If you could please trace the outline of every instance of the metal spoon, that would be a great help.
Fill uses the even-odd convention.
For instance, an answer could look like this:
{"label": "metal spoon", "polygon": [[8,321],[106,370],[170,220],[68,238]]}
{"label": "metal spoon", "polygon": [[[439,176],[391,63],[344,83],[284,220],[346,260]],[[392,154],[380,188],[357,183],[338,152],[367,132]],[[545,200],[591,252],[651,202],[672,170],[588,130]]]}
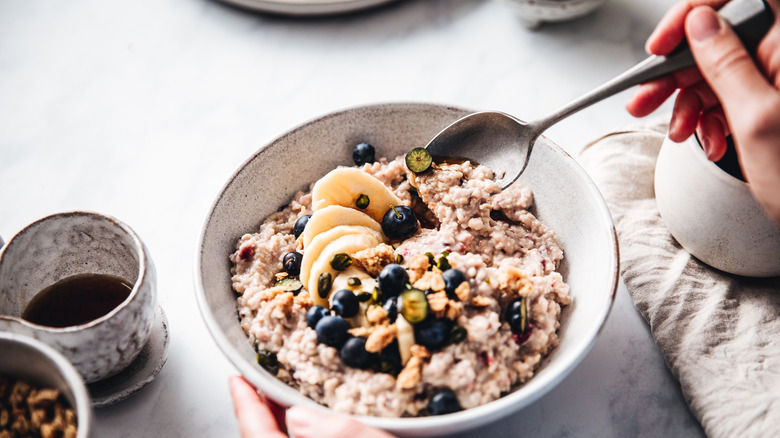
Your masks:
{"label": "metal spoon", "polygon": [[[593,104],[635,85],[640,84],[696,64],[685,41],[676,49],[668,56],[651,56],[619,76],[545,117],[531,122],[525,122],[502,112],[479,112],[468,115],[456,121],[436,135],[425,148],[435,157],[470,159],[495,170],[497,181],[502,189],[514,182],[525,169],[534,144],[539,135],[555,123]],[[729,22],[750,52],[754,53],[758,43],[768,31],[773,21],[772,9],[762,0],[735,0],[720,8],[719,13]]]}

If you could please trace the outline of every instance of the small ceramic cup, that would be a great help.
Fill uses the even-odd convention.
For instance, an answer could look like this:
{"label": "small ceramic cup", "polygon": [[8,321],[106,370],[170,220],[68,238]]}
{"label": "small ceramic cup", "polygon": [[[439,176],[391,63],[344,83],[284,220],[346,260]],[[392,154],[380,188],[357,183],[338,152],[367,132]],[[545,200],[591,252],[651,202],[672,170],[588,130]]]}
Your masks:
{"label": "small ceramic cup", "polygon": [[752,195],[748,184],[724,171],[714,163],[708,160],[696,136],[692,136],[689,140],[679,144],[666,139],[658,156],[655,173],[655,193],[658,208],[664,222],[675,239],[691,254],[711,267],[733,274],[751,277],[770,277],[780,275],[780,227],[772,222]]}
{"label": "small ceramic cup", "polygon": [[[119,372],[132,362],[149,339],[156,313],[156,272],[148,250],[133,230],[115,218],[92,212],[75,211],[51,215],[32,223],[12,237],[0,252],[0,331],[8,331],[34,337],[53,347],[67,357],[88,383],[104,379]],[[129,296],[120,304],[105,315],[82,324],[60,328],[38,325],[22,319],[23,312],[32,299],[42,290],[60,280],[79,274],[104,274],[119,277],[133,286]]]}
{"label": "small ceramic cup", "polygon": [[40,341],[20,334],[0,332],[0,362],[0,376],[20,380],[40,388],[57,389],[76,414],[77,433],[76,438],[86,438],[95,436],[93,430],[94,416],[88,391],[79,373],[62,354]]}

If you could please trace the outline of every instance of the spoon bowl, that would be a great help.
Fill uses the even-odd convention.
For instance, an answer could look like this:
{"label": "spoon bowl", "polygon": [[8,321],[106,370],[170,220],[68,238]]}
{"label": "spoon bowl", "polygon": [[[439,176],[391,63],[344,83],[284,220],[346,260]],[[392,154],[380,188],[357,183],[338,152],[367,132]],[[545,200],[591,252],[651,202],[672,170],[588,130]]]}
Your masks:
{"label": "spoon bowl", "polygon": [[[492,111],[484,111],[470,114],[456,121],[447,127],[425,147],[433,157],[467,158],[480,157],[475,161],[494,170],[496,180],[502,188],[514,182],[513,169],[525,169],[535,139],[528,138],[530,133],[524,122],[505,113]],[[457,145],[457,153],[452,154],[453,149],[452,145]],[[507,177],[512,180],[505,181]]]}

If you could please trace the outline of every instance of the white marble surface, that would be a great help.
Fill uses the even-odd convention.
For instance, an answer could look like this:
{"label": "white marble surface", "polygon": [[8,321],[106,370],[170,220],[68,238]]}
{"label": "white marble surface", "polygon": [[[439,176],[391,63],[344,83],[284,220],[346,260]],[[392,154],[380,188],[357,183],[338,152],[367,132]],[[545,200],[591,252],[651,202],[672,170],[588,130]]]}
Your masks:
{"label": "white marble surface", "polygon": [[[96,412],[100,437],[238,436],[226,382],[235,371],[214,344],[201,319],[192,288],[194,250],[199,229],[214,196],[232,171],[257,147],[295,125],[326,112],[350,106],[387,101],[427,101],[506,111],[525,119],[540,116],[628,68],[644,57],[643,42],[672,0],[611,0],[594,14],[574,21],[530,31],[498,0],[407,0],[367,13],[322,19],[294,19],[250,13],[209,0],[36,0],[3,0],[0,4],[0,233],[7,238],[34,218],[69,209],[89,209],[111,214],[131,225],[145,240],[158,267],[160,300],[169,317],[171,340],[169,361],[155,382],[128,400]],[[621,285],[616,303],[598,342],[581,366],[547,396],[515,416],[471,436],[694,436],[702,434],[644,323]],[[590,140],[634,121],[623,110],[628,91],[551,127],[546,134],[574,155]]]}

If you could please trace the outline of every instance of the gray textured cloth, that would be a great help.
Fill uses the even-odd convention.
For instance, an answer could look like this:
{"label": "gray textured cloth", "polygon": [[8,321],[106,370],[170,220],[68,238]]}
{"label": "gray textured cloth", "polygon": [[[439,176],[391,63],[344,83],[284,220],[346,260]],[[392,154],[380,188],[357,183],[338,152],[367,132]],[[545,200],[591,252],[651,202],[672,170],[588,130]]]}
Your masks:
{"label": "gray textured cloth", "polygon": [[635,305],[648,323],[654,339],[659,346],[671,371],[679,381],[688,404],[710,437],[780,437],[780,288],[780,278],[758,280],[732,276],[710,268],[688,254],[674,239],[664,225],[656,207],[653,185],[654,167],[667,127],[663,122],[653,122],[612,133],[586,146],[579,159],[604,195],[615,222],[620,246],[621,274]]}

